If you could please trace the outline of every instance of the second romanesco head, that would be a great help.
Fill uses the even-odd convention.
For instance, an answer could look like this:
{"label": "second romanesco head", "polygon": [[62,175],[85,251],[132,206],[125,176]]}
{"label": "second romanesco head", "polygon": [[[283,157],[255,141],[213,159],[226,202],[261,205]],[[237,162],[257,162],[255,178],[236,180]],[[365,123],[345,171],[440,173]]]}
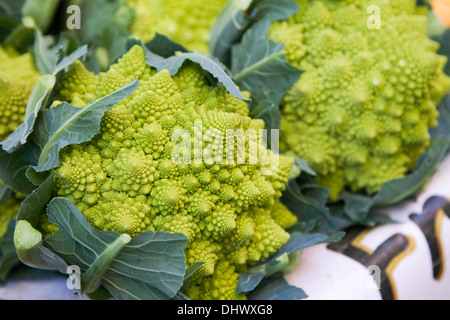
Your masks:
{"label": "second romanesco head", "polygon": [[[149,230],[185,234],[190,240],[185,252],[187,267],[198,261],[205,262],[195,275],[186,292],[193,299],[240,299],[246,296],[236,292],[239,271],[275,253],[290,237],[286,230],[298,220],[279,200],[293,166],[293,158],[280,156],[270,164],[249,161],[255,155],[246,132],[257,132],[264,127],[264,122],[249,118],[247,103],[231,95],[222,87],[210,86],[205,79],[203,70],[196,64],[186,63],[174,77],[166,71],[157,72],[147,65],[143,48],[135,46],[107,71],[97,76],[87,71],[80,62],[75,63],[68,71],[58,87],[59,98],[82,108],[93,99],[106,95],[138,77],[140,86],[131,96],[105,113],[99,134],[89,142],[64,148],[61,155],[61,164],[54,175],[54,195],[69,198],[96,228],[134,235]],[[238,150],[239,145],[222,138],[233,132],[232,142],[244,139],[244,150]],[[261,143],[258,148],[270,158],[275,156]],[[217,161],[219,157],[227,158],[224,162]]]}
{"label": "second romanesco head", "polygon": [[306,159],[319,176],[318,182],[331,189],[331,198],[335,199],[343,188],[374,194],[387,181],[402,177],[414,168],[418,159],[430,144],[429,129],[437,124],[438,113],[436,109],[437,104],[450,87],[450,79],[442,73],[447,58],[436,54],[438,44],[427,37],[427,17],[416,12],[416,0],[398,0],[386,1],[378,0],[338,1],[296,0],[302,6],[297,15],[285,21],[275,23],[270,32],[271,38],[285,44],[287,57],[291,63],[304,71],[298,82],[291,88],[283,100],[280,147],[298,157]]}

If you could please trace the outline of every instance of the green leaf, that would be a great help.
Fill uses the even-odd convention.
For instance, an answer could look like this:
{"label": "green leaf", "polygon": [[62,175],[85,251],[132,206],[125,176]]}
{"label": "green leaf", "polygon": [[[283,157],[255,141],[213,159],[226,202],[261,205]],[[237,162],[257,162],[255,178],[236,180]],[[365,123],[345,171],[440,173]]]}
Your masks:
{"label": "green leaf", "polygon": [[[55,77],[63,71],[66,70],[77,60],[84,59],[87,53],[87,45],[83,45],[70,54],[66,56],[63,55],[63,56],[58,59],[59,62],[57,63],[53,69],[52,73]],[[61,44],[58,46],[57,44],[58,51],[62,51],[63,45]]]}
{"label": "green leaf", "polygon": [[[33,36],[35,31],[37,27],[35,22],[33,18],[27,17],[22,17],[19,21],[13,28],[8,31],[4,37],[3,42],[4,47],[10,47],[14,49],[19,52],[25,52],[30,44],[33,40]],[[0,24],[4,26],[9,24],[14,23],[14,20],[10,20],[6,18],[2,18]],[[6,31],[2,31],[3,34]]]}
{"label": "green leaf", "polygon": [[[40,186],[49,176],[52,172],[51,171],[43,172],[36,172],[33,167],[30,166],[26,171],[25,174],[29,181],[35,185],[36,186]],[[21,154],[23,154],[25,160],[26,158],[25,152]],[[36,161],[32,161],[31,163],[37,163],[37,159]],[[24,151],[26,150],[24,147]]]}
{"label": "green leaf", "polygon": [[14,232],[15,224],[16,223],[15,219],[11,218],[9,222],[5,233],[0,239],[0,280],[3,281],[5,280],[11,269],[20,263],[20,261],[16,253],[16,249],[15,249],[13,236]]}
{"label": "green leaf", "polygon": [[129,30],[129,26],[134,16],[134,10],[125,5],[123,0],[81,0],[79,4],[81,11],[81,29],[70,31],[78,41],[89,46],[91,53],[88,55],[85,63],[89,70],[97,73],[106,70],[115,59],[125,53],[125,45],[131,34]]}
{"label": "green leaf", "polygon": [[173,56],[178,52],[188,52],[188,50],[181,45],[171,40],[166,36],[156,33],[153,39],[146,43],[145,42],[145,47],[149,49],[152,52],[162,57],[167,58]]}
{"label": "green leaf", "polygon": [[295,158],[295,164],[298,165],[302,173],[305,173],[313,177],[316,177],[317,175],[317,174],[309,165],[305,159],[299,158]]}
{"label": "green leaf", "polygon": [[82,46],[73,51],[69,56],[66,52],[71,51],[69,37],[63,33],[60,34],[56,43],[55,37],[46,35],[45,37],[40,30],[36,30],[35,32],[33,48],[34,61],[39,72],[44,75],[47,74],[51,74],[55,76],[73,63],[76,59],[84,59],[87,53],[87,46]]}
{"label": "green leaf", "polygon": [[20,17],[21,15],[21,10],[25,0],[4,0],[0,1],[0,16],[15,16]]}
{"label": "green leaf", "polygon": [[47,30],[53,21],[54,15],[60,3],[60,0],[27,0],[22,8],[22,15],[25,17],[32,17],[35,21],[40,29],[40,30],[45,31]]}
{"label": "green leaf", "polygon": [[6,152],[11,153],[19,149],[22,145],[26,143],[28,137],[32,131],[38,114],[41,109],[46,103],[51,91],[55,85],[56,79],[53,75],[44,75],[39,78],[32,92],[27,104],[25,120],[6,140],[0,143]]}
{"label": "green leaf", "polygon": [[268,18],[271,22],[279,20],[284,20],[295,14],[299,11],[300,7],[298,3],[294,1],[284,0],[257,0],[252,3],[252,11],[251,15],[253,20],[258,21]]}
{"label": "green leaf", "polygon": [[286,281],[282,275],[277,275],[279,276],[269,278],[264,280],[257,289],[248,296],[248,300],[268,301],[273,300],[290,300],[288,301],[306,299],[308,296],[303,289],[290,285]]}
{"label": "green leaf", "polygon": [[228,65],[231,59],[231,51],[234,44],[239,43],[244,33],[251,27],[260,20],[267,19],[272,22],[278,20],[283,20],[294,14],[299,10],[299,6],[296,2],[287,0],[256,0],[252,1],[246,0],[229,0],[224,6],[221,11],[217,16],[211,30],[211,40],[209,43],[209,52],[220,60]]}
{"label": "green leaf", "polygon": [[45,270],[56,270],[65,275],[68,266],[65,261],[48,248],[43,245],[43,237],[41,232],[36,229],[26,220],[18,220],[15,227],[13,236],[14,246],[18,257],[23,264],[34,269]]}
{"label": "green leaf", "polygon": [[[69,265],[77,265],[82,271],[81,279],[83,284],[88,285],[101,280],[102,285],[106,287],[113,297],[117,299],[167,299],[176,295],[183,283],[185,272],[185,259],[183,251],[188,241],[187,237],[181,234],[173,234],[148,231],[139,234],[128,243],[124,243],[120,249],[112,255],[105,255],[106,250],[123,235],[112,232],[99,232],[90,226],[86,218],[67,198],[54,198],[49,204],[47,209],[49,222],[57,225],[59,229],[54,235],[44,240],[44,245],[52,249],[52,252],[63,259]],[[103,272],[92,273],[88,270],[94,266]],[[96,274],[101,276],[86,279],[86,274]]]}
{"label": "green leaf", "polygon": [[3,43],[12,32],[12,31],[18,27],[21,23],[20,19],[13,16],[2,16],[0,12],[0,43]]}
{"label": "green leaf", "polygon": [[232,78],[241,89],[250,91],[252,99],[252,110],[256,108],[262,103],[272,107],[268,118],[273,123],[272,128],[278,128],[281,116],[279,114],[279,104],[289,88],[300,78],[301,71],[291,65],[285,55],[284,44],[274,42],[268,38],[268,34],[271,23],[270,19],[266,18],[258,22],[244,34],[241,42],[232,48],[232,57],[231,70]]}
{"label": "green leaf", "polygon": [[0,204],[2,204],[8,201],[11,196],[13,192],[8,186],[0,182]]}
{"label": "green leaf", "polygon": [[134,92],[138,85],[138,80],[134,80],[116,91],[94,102],[83,108],[73,107],[67,103],[63,103],[53,108],[48,109],[43,112],[43,116],[38,119],[37,125],[37,129],[39,133],[39,140],[37,143],[41,149],[38,165],[33,167],[37,172],[46,171],[59,166],[59,150],[68,145],[77,144],[90,140],[99,132],[101,119],[106,111],[110,109],[124,99],[128,97]]}
{"label": "green leaf", "polygon": [[308,221],[317,226],[315,231],[327,234],[340,230],[348,224],[348,220],[343,218],[332,215],[327,203],[329,193],[328,189],[315,184],[303,183],[297,179],[291,179],[288,182],[281,198],[281,201],[297,216],[299,221],[306,225],[310,225]]}
{"label": "green leaf", "polygon": [[183,287],[187,286],[192,276],[205,262],[200,262],[198,261],[196,262],[187,268],[185,273]]}
{"label": "green leaf", "polygon": [[45,74],[39,78],[32,92],[27,104],[24,122],[4,141],[0,143],[3,149],[9,153],[11,153],[17,150],[27,142],[29,135],[33,132],[35,123],[39,113],[42,109],[47,107],[47,102],[55,84],[58,75],[76,61],[85,55],[88,47],[84,46],[79,48],[68,56],[61,59],[61,61],[54,66],[51,74]]}
{"label": "green leaf", "polygon": [[292,232],[290,238],[287,243],[278,250],[275,255],[263,263],[250,267],[248,271],[239,274],[239,280],[237,289],[238,293],[245,292],[251,292],[258,286],[263,279],[272,275],[278,272],[289,263],[289,259],[287,257],[294,252],[322,243],[339,242],[345,234],[344,232],[340,232],[330,235],[317,233],[309,234],[297,232]]}
{"label": "green leaf", "polygon": [[35,32],[35,38],[33,46],[34,61],[37,69],[41,74],[52,74],[53,68],[56,66],[58,57],[58,50],[55,48],[49,48],[53,42],[53,38],[49,36],[44,36],[41,31],[37,30]]}
{"label": "green leaf", "polygon": [[[266,130],[267,129],[278,129],[280,125],[281,119],[281,114],[279,111],[279,106],[270,101],[266,101],[261,102],[251,113],[255,116],[251,118],[257,119],[261,119],[264,121]],[[255,111],[260,108],[261,105],[266,107],[260,112],[255,114]],[[268,142],[270,143],[269,139]]]}
{"label": "green leaf", "polygon": [[247,293],[253,291],[261,282],[264,278],[275,273],[279,271],[289,263],[289,259],[287,255],[281,255],[280,257],[273,259],[266,263],[252,267],[246,272],[239,273],[239,280],[237,290],[238,293]]}
{"label": "green leaf", "polygon": [[446,56],[448,59],[446,64],[444,70],[445,73],[450,76],[450,29],[448,29],[438,36],[434,37],[434,38],[440,45],[439,50],[438,48],[437,53]]}
{"label": "green leaf", "polygon": [[242,100],[247,100],[242,94],[238,87],[234,83],[233,81],[225,71],[224,65],[212,58],[200,53],[179,53],[175,56],[165,58],[154,53],[144,46],[148,65],[155,68],[159,71],[168,70],[171,75],[175,75],[186,60],[189,60],[200,65],[203,69],[209,73],[221,83],[226,88],[229,93]]}
{"label": "green leaf", "polygon": [[0,149],[0,179],[3,183],[16,192],[27,195],[31,193],[36,187],[30,182],[26,176],[26,172],[30,165],[23,158],[20,150],[10,154]]}
{"label": "green leaf", "polygon": [[[161,232],[154,232],[149,231],[139,234],[125,247],[113,263],[104,278],[109,285],[120,279],[127,281],[134,279],[137,283],[144,282],[151,289],[145,295],[150,295],[155,292],[159,291],[169,297],[173,297],[182,286],[186,269],[183,251],[187,244],[188,238],[181,234],[173,234]],[[130,268],[131,265],[136,269]]]}
{"label": "green leaf", "polygon": [[248,9],[252,2],[251,0],[228,0],[220,12],[217,16],[211,30],[210,34],[209,51],[211,55],[216,57],[223,62],[228,62],[232,45],[238,42],[242,35],[250,24],[250,19],[245,12]]}
{"label": "green leaf", "polygon": [[41,221],[41,215],[45,213],[45,208],[50,200],[52,193],[53,171],[44,182],[22,201],[19,210],[17,217],[17,220],[27,220],[34,228],[38,228],[38,225]]}

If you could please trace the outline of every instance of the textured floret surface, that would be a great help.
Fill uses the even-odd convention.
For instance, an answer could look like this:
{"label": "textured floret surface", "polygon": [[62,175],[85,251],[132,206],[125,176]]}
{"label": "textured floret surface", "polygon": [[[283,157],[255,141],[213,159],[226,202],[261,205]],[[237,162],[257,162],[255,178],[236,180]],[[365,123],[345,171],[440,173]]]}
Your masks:
{"label": "textured floret surface", "polygon": [[414,168],[420,156],[430,145],[429,129],[437,125],[438,113],[435,106],[450,88],[450,80],[442,72],[447,58],[437,55],[438,44],[427,37],[427,17],[418,13],[414,0],[372,1],[309,1],[297,0],[301,7],[297,14],[288,20],[274,23],[269,36],[276,41],[285,43],[287,55],[290,62],[304,71],[299,80],[288,92],[282,103],[281,148],[298,157],[306,159],[319,176],[318,182],[331,189],[331,197],[335,199],[343,188],[373,194],[387,181],[402,177]]}

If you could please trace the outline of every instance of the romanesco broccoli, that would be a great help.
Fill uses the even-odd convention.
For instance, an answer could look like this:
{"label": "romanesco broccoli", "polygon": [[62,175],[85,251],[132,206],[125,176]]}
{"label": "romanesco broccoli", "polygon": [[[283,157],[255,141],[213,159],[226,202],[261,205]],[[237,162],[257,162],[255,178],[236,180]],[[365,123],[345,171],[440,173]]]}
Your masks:
{"label": "romanesco broccoli", "polygon": [[[97,76],[87,71],[81,62],[75,63],[61,80],[58,90],[58,99],[68,101],[81,108],[94,99],[110,93],[138,77],[140,85],[133,95],[103,114],[100,133],[89,142],[64,148],[61,152],[61,163],[54,175],[54,195],[69,198],[96,228],[134,235],[147,230],[185,234],[190,240],[185,252],[187,267],[198,261],[205,262],[192,278],[187,293],[193,299],[244,299],[245,295],[236,293],[238,272],[272,254],[291,237],[285,230],[298,220],[279,200],[293,165],[293,158],[281,156],[271,164],[253,163],[249,160],[255,155],[248,142],[245,146],[245,157],[238,161],[240,153],[235,144],[230,145],[219,136],[232,130],[243,133],[264,128],[264,122],[249,118],[247,104],[226,92],[225,88],[208,86],[202,70],[197,64],[185,63],[176,76],[171,76],[167,70],[157,72],[147,65],[143,47],[135,46],[106,72]],[[204,157],[199,163],[195,156],[213,146],[211,157]],[[269,158],[273,156],[261,142],[259,147]],[[222,164],[215,160],[222,155],[226,158]]]}
{"label": "romanesco broccoli", "polygon": [[31,55],[28,53],[20,55],[12,49],[5,49],[0,46],[0,141],[5,140],[24,120],[27,102],[33,88],[40,75],[35,66]]}
{"label": "romanesco broccoli", "polygon": [[[436,126],[438,115],[436,105],[450,87],[450,80],[442,72],[446,59],[436,54],[438,44],[427,37],[427,17],[417,14],[415,0],[402,0],[384,1],[380,0],[334,1],[296,0],[302,6],[297,15],[285,21],[277,22],[271,27],[270,36],[273,40],[285,43],[287,57],[290,62],[304,71],[298,82],[288,91],[281,105],[282,116],[280,148],[301,158],[305,158],[319,176],[318,183],[330,188],[331,198],[335,199],[343,188],[374,194],[386,181],[404,176],[416,165],[418,159],[430,144],[429,128]],[[380,28],[376,28],[376,16],[370,16],[369,5],[380,10]]]}
{"label": "romanesco broccoli", "polygon": [[191,51],[195,51],[208,52],[208,44],[210,36],[210,30],[214,22],[215,18],[227,0],[206,1],[199,0],[189,1],[163,0],[127,0],[126,5],[134,9],[135,15],[130,28],[131,33],[145,41],[151,40],[156,32],[167,36],[176,42],[181,44]]}

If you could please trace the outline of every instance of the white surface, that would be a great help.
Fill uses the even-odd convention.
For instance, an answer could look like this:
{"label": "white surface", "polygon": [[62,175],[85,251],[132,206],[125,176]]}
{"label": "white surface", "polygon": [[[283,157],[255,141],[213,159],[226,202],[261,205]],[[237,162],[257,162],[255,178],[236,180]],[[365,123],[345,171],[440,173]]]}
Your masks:
{"label": "white surface", "polygon": [[20,280],[13,280],[0,287],[0,299],[7,300],[80,300],[75,294],[75,290],[70,290],[67,288],[65,279],[58,277],[50,278],[52,277],[45,277],[43,278],[39,278]]}

